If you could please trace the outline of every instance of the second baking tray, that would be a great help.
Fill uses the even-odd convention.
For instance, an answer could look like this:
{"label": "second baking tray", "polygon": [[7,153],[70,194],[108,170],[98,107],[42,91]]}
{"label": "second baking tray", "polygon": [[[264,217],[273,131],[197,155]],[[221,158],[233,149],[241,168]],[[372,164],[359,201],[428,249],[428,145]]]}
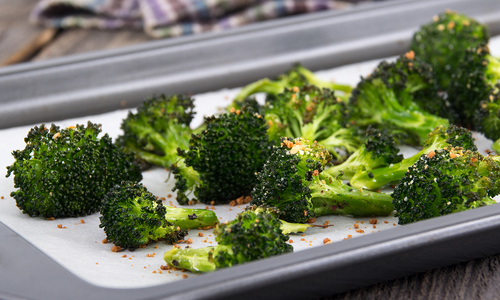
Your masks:
{"label": "second baking tray", "polygon": [[[3,128],[105,112],[138,104],[144,97],[157,93],[191,92],[196,93],[241,85],[265,76],[272,76],[284,71],[296,60],[313,69],[325,69],[352,62],[398,54],[406,50],[412,33],[416,28],[447,8],[466,13],[488,24],[493,34],[497,32],[500,8],[496,1],[480,1],[473,4],[466,1],[390,1],[379,5],[360,7],[347,12],[330,12],[270,22],[223,33],[154,43],[115,51],[110,51],[0,69],[0,123]],[[323,296],[414,273],[499,252],[500,207],[493,206],[392,229],[375,234],[253,263],[182,281],[145,288],[123,289],[106,288],[90,284],[73,275],[5,226],[0,226],[0,283],[0,294],[3,298],[54,299],[134,299],[157,298],[199,299],[310,298]]]}

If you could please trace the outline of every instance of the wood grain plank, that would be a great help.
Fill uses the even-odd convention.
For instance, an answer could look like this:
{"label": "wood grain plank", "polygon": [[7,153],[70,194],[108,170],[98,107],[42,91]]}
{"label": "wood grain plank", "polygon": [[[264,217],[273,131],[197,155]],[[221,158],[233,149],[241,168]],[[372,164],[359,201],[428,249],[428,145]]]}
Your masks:
{"label": "wood grain plank", "polygon": [[469,299],[500,299],[500,288],[498,283],[500,282],[500,255],[496,255],[488,257],[454,265],[382,283],[321,299],[322,300],[376,300],[380,299],[389,300],[397,300],[401,299],[416,300]]}
{"label": "wood grain plank", "polygon": [[30,12],[36,3],[36,0],[0,0],[0,62],[4,61],[37,37],[43,32],[44,28],[43,28],[30,24],[28,20]]}

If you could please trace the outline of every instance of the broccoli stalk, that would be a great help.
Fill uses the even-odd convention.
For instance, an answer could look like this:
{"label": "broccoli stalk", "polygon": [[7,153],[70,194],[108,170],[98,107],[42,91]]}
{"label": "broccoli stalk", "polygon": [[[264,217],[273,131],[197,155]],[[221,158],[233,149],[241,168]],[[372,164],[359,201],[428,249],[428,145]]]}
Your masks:
{"label": "broccoli stalk", "polygon": [[392,195],[395,209],[399,218],[399,224],[406,224],[430,218],[475,208],[496,203],[492,198],[500,192],[499,178],[500,168],[496,160],[489,156],[485,157],[476,151],[465,150],[461,148],[451,148],[440,149],[420,157],[418,161],[411,167],[396,187]]}
{"label": "broccoli stalk", "polygon": [[114,186],[105,196],[101,207],[100,228],[103,228],[107,236],[107,240],[122,248],[137,248],[152,241],[164,240],[168,243],[176,243],[184,238],[186,234],[185,229],[213,226],[217,225],[218,221],[217,217],[213,211],[202,209],[195,209],[177,208],[164,206],[160,200],[145,188],[142,184],[131,182],[124,182],[119,185]]}
{"label": "broccoli stalk", "polygon": [[168,222],[182,229],[193,229],[211,227],[217,225],[219,222],[215,212],[207,209],[180,208],[169,206],[165,206],[166,212],[165,217]]}
{"label": "broccoli stalk", "polygon": [[16,201],[17,206],[26,214],[43,218],[73,217],[87,215],[97,212],[101,205],[101,200],[110,188],[124,180],[140,181],[142,177],[139,166],[135,164],[132,155],[125,154],[121,148],[115,145],[110,137],[106,134],[99,138],[101,124],[94,124],[89,121],[86,127],[82,125],[61,129],[53,123],[49,130],[43,123],[40,127],[32,128],[25,139],[26,144],[25,149],[13,151],[15,161],[12,165],[7,167],[7,177],[14,174],[14,186],[19,189],[10,194]]}
{"label": "broccoli stalk", "polygon": [[248,196],[256,181],[256,172],[260,171],[273,145],[266,134],[267,128],[267,122],[260,114],[249,111],[237,111],[224,114],[217,117],[213,116],[205,119],[206,129],[195,135],[193,134],[189,142],[189,148],[178,149],[179,161],[172,165],[171,169],[176,181],[174,189],[177,193],[177,199],[180,204],[188,204],[188,194],[194,190],[195,200],[205,203],[213,203],[220,204],[227,203],[242,196]]}
{"label": "broccoli stalk", "polygon": [[[284,234],[288,234],[301,233],[305,232],[308,228],[315,227],[325,227],[322,225],[317,225],[301,223],[291,223],[280,219],[281,224],[280,228]],[[259,206],[255,205],[248,205],[245,210],[250,211],[256,214],[271,214],[277,218],[280,216],[280,211],[275,207],[264,205]]]}
{"label": "broccoli stalk", "polygon": [[338,84],[328,81],[321,80],[312,72],[299,64],[295,64],[288,72],[278,77],[278,79],[274,81],[267,78],[261,79],[246,86],[239,92],[230,108],[241,109],[237,104],[237,102],[250,96],[257,93],[265,93],[273,97],[276,96],[286,88],[301,87],[305,85],[312,85],[321,88],[326,88],[332,90],[343,92],[347,94],[351,92],[352,87],[348,85]]}
{"label": "broccoli stalk", "polygon": [[177,147],[185,148],[189,146],[189,139],[193,131],[189,127],[190,123],[194,116],[193,107],[194,109],[193,99],[182,95],[174,95],[169,97],[162,95],[161,97],[148,99],[137,109],[137,113],[129,112],[128,116],[122,122],[123,135],[119,136],[116,143],[123,146],[125,151],[135,153],[136,157],[140,160],[147,163],[167,168],[178,160],[177,153]]}
{"label": "broccoli stalk", "polygon": [[[186,270],[197,273],[202,272],[208,272],[215,271],[217,267],[214,262],[211,258],[214,254],[216,246],[208,246],[210,247],[194,248],[188,248],[182,249],[175,247],[168,251],[164,255],[164,259],[169,266],[177,268],[177,269]],[[222,249],[227,248],[221,245],[219,248]]]}
{"label": "broccoli stalk", "polygon": [[449,110],[444,99],[439,96],[437,87],[431,67],[416,58],[413,52],[409,52],[401,56],[393,63],[382,62],[369,77],[363,78],[353,91],[350,101],[351,113],[350,120],[360,127],[372,126],[384,128],[393,128],[403,130],[414,139],[414,144],[421,145],[426,139],[428,133],[438,126],[448,126],[450,121],[437,115],[448,114]]}
{"label": "broccoli stalk", "polygon": [[473,151],[477,150],[471,132],[463,128],[452,125],[448,128],[438,127],[429,135],[424,145],[423,149],[416,154],[410,157],[404,159],[398,163],[392,164],[386,167],[364,170],[359,168],[350,181],[352,187],[373,190],[377,190],[387,185],[397,183],[404,175],[409,168],[423,155],[442,148],[451,147],[462,147]]}
{"label": "broccoli stalk", "polygon": [[385,131],[380,131],[374,128],[368,128],[365,139],[361,147],[348,157],[348,159],[339,165],[334,166],[327,169],[324,172],[336,177],[342,174],[342,179],[347,180],[351,178],[359,170],[367,170],[384,167],[400,162],[404,157],[400,154],[398,155],[399,150],[396,146],[394,137]]}
{"label": "broccoli stalk", "polygon": [[393,209],[390,195],[383,193],[377,193],[355,189],[345,184],[341,180],[323,172],[323,168],[331,161],[331,154],[316,142],[312,143],[302,138],[291,140],[284,138],[280,147],[275,147],[263,169],[258,175],[258,183],[253,190],[251,203],[260,206],[270,206],[278,208],[280,212],[280,218],[292,223],[303,223],[314,217],[330,214],[341,214],[358,216],[389,215]]}
{"label": "broccoli stalk", "polygon": [[224,268],[239,264],[280,254],[292,252],[294,247],[286,243],[289,239],[288,235],[284,234],[280,228],[280,222],[273,214],[267,213],[255,213],[249,209],[241,213],[233,220],[226,223],[222,224],[214,230],[215,238],[218,243],[217,246],[193,249],[180,249],[175,247],[164,254],[164,259],[167,263],[170,266],[195,272],[209,272],[220,268]]}

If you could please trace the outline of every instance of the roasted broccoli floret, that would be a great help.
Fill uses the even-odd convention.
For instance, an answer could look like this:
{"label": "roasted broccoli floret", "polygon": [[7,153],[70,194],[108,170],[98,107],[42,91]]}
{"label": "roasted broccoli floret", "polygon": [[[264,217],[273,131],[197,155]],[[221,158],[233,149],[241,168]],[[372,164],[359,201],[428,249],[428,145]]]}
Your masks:
{"label": "roasted broccoli floret", "polygon": [[492,198],[500,192],[500,168],[497,162],[490,157],[482,155],[476,151],[472,151],[452,147],[445,149],[441,149],[422,155],[416,163],[410,167],[395,189],[392,195],[394,204],[400,224],[406,224],[456,212],[496,203]]}
{"label": "roasted broccoli floret", "polygon": [[219,223],[216,214],[212,211],[204,209],[196,209],[178,208],[166,206],[140,183],[128,182],[124,182],[115,186],[108,192],[104,198],[101,210],[100,223],[100,228],[104,229],[108,241],[113,243],[117,246],[124,248],[136,248],[147,244],[152,241],[164,240],[168,243],[175,243],[183,239],[186,234],[185,229],[193,229],[210,226],[215,226]]}
{"label": "roasted broccoli floret", "polygon": [[366,132],[365,140],[362,145],[341,164],[329,168],[323,171],[335,177],[341,175],[343,180],[348,180],[359,170],[369,170],[377,168],[386,167],[399,162],[403,159],[403,154],[398,154],[399,150],[396,146],[394,137],[385,130],[381,131],[375,128],[369,127]]}
{"label": "roasted broccoli floret", "polygon": [[174,191],[177,190],[177,199],[180,204],[188,204],[188,194],[193,190],[195,200],[205,203],[225,204],[242,196],[248,196],[251,190],[257,181],[255,174],[261,169],[271,150],[273,144],[266,135],[267,127],[266,120],[260,114],[250,111],[238,111],[217,116],[212,116],[205,119],[206,129],[200,133],[192,136],[189,142],[189,148],[179,149],[178,153],[181,158],[171,169],[176,180]]}
{"label": "roasted broccoli floret", "polygon": [[448,92],[448,97],[460,114],[460,124],[469,128],[474,129],[477,127],[482,127],[482,124],[477,124],[474,118],[481,106],[481,101],[488,100],[490,91],[495,88],[495,85],[500,82],[500,60],[490,54],[487,44],[481,44],[476,47],[471,47],[464,51],[464,55],[458,69],[452,78]]}
{"label": "roasted broccoli floret", "polygon": [[14,174],[14,187],[19,189],[11,193],[17,205],[22,211],[30,216],[37,216],[44,218],[77,217],[94,213],[99,210],[102,198],[112,186],[124,180],[139,181],[143,178],[139,166],[134,163],[133,156],[124,153],[122,149],[113,144],[112,140],[106,133],[100,138],[101,125],[88,122],[86,127],[82,125],[61,129],[53,124],[48,129],[44,124],[32,128],[25,139],[26,145],[23,150],[12,151],[15,161],[12,165],[7,167],[7,177]]}
{"label": "roasted broccoli floret", "polygon": [[193,111],[194,106],[192,98],[182,95],[176,95],[168,96],[162,95],[162,96],[145,100],[137,109],[137,113],[129,112],[127,117],[122,122],[121,127],[123,131],[123,135],[119,136],[116,143],[123,146],[126,151],[134,153],[139,160],[155,165],[167,168],[178,160],[177,153],[177,148],[187,148],[192,131],[189,126],[195,114]]}
{"label": "roasted broccoli floret", "polygon": [[398,58],[396,62],[390,62],[382,61],[370,76],[362,79],[352,93],[350,101],[351,115],[351,121],[357,125],[363,127],[372,126],[382,128],[391,128],[405,130],[414,140],[414,144],[421,146],[426,139],[428,133],[438,126],[449,126],[449,120],[438,116],[440,112],[449,111],[443,98],[439,96],[437,87],[431,67],[424,62],[415,57],[414,52],[409,52]]}
{"label": "roasted broccoli floret", "polygon": [[283,138],[282,144],[274,148],[263,169],[258,175],[258,183],[254,188],[251,195],[252,199],[251,203],[261,207],[266,205],[278,208],[280,212],[280,218],[293,223],[305,223],[311,218],[329,214],[362,216],[387,215],[393,211],[390,194],[371,192],[352,188],[339,179],[323,172],[324,166],[331,161],[332,157],[328,151],[316,142],[312,143],[303,138],[291,139]]}
{"label": "roasted broccoli floret", "polygon": [[400,181],[406,172],[408,168],[412,166],[423,154],[427,154],[436,150],[448,147],[461,147],[468,150],[477,151],[472,132],[464,128],[452,125],[447,128],[441,126],[436,128],[433,132],[428,135],[428,138],[424,144],[423,149],[413,156],[406,158],[399,162],[386,167],[378,168],[367,170],[358,170],[351,179],[350,183],[353,187],[371,190],[377,190],[389,184],[394,184]]}
{"label": "roasted broccoli floret", "polygon": [[476,114],[475,124],[477,130],[484,134],[484,136],[494,141],[492,148],[499,156],[500,152],[500,84],[496,84],[490,91],[486,98],[480,102],[479,108]]}
{"label": "roasted broccoli floret", "polygon": [[281,223],[273,214],[263,213],[255,213],[249,210],[237,215],[236,219],[223,224],[214,230],[215,238],[218,244],[212,247],[180,249],[176,247],[164,254],[164,259],[169,266],[194,272],[209,272],[220,268],[224,268],[285,253],[293,252],[293,247],[286,243],[289,239],[288,235],[284,234],[280,228]]}
{"label": "roasted broccoli floret", "polygon": [[281,75],[274,81],[267,78],[259,80],[244,87],[235,98],[235,100],[229,108],[235,107],[233,108],[240,109],[238,102],[251,95],[258,93],[266,93],[268,96],[273,97],[281,93],[286,88],[301,87],[305,85],[313,85],[319,88],[325,88],[347,94],[351,92],[352,87],[348,85],[338,84],[320,79],[312,72],[299,64],[295,64],[287,73]]}
{"label": "roasted broccoli floret", "polygon": [[457,71],[465,49],[476,46],[479,44],[487,44],[489,39],[489,35],[486,27],[475,20],[464,15],[452,11],[448,11],[433,18],[433,21],[422,26],[419,31],[415,33],[410,47],[418,57],[432,66],[436,74],[438,82],[442,89],[446,90],[452,77]]}
{"label": "roasted broccoli floret", "polygon": [[269,124],[269,128],[268,133],[272,139],[278,142],[282,136],[301,137],[311,141],[316,141],[323,146],[333,155],[338,159],[341,155],[340,150],[350,153],[356,150],[360,144],[360,139],[357,133],[357,128],[350,127],[349,120],[348,109],[345,103],[341,101],[335,96],[334,92],[328,89],[321,89],[310,85],[306,85],[301,87],[286,88],[271,101],[268,101],[264,107],[263,112]]}

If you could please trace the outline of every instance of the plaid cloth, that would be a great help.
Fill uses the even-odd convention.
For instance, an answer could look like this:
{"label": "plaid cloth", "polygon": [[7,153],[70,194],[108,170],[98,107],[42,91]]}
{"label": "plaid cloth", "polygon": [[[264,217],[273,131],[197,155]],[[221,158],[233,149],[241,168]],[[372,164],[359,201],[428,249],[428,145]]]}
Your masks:
{"label": "plaid cloth", "polygon": [[[108,29],[129,28],[143,28],[146,33],[155,38],[171,37],[213,31],[219,31],[259,21],[277,18],[285,16],[324,10],[341,9],[350,5],[346,1],[323,0],[41,0],[31,12],[30,20],[34,23],[50,27],[68,28],[73,27]],[[363,0],[352,0],[349,2],[360,2]]]}

